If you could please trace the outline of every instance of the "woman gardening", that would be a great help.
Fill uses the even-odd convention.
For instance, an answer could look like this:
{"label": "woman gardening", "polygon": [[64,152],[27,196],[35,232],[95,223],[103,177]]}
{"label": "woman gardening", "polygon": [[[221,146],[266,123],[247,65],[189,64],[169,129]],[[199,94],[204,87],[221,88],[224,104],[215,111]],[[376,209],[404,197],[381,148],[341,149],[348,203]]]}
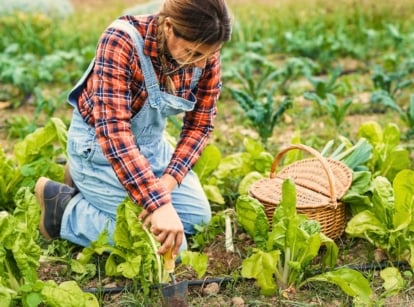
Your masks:
{"label": "woman gardening", "polygon": [[[138,16],[123,16],[113,22],[102,34],[97,46],[95,57],[81,79],[68,95],[68,101],[74,108],[72,120],[69,128],[67,149],[68,159],[64,184],[42,177],[36,182],[35,193],[41,208],[40,232],[47,239],[62,238],[83,246],[88,246],[106,227],[111,235],[115,225],[117,206],[128,196],[138,205],[142,205],[144,209],[138,218],[149,228],[161,245],[157,253],[163,254],[173,246],[173,255],[187,248],[186,234],[194,234],[194,225],[210,222],[211,214],[210,206],[195,173],[191,170],[204,148],[214,127],[217,103],[221,90],[220,48],[231,38],[231,21],[225,0],[165,0],[157,14]],[[163,137],[167,117],[184,112],[182,129],[177,144],[174,149]]]}

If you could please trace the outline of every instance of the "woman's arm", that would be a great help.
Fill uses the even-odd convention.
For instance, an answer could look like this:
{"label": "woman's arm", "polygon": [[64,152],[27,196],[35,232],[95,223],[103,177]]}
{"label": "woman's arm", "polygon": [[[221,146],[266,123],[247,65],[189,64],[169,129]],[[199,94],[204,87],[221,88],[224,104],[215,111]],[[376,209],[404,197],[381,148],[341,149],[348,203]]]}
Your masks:
{"label": "woman's arm", "polygon": [[[131,109],[132,99],[131,85],[133,73],[135,79],[139,78],[140,71],[138,55],[134,51],[134,45],[126,32],[109,27],[102,37],[97,47],[96,60],[93,74],[91,76],[93,82],[94,102],[93,114],[98,141],[102,148],[104,154],[111,164],[119,180],[133,200],[138,204],[143,205],[145,209],[151,212],[164,205],[171,202],[170,193],[153,173],[147,159],[140,153],[131,130],[130,122],[132,115]],[[146,95],[139,98],[146,100]]]}
{"label": "woman's arm", "polygon": [[201,153],[207,144],[209,137],[214,128],[214,121],[217,111],[217,103],[221,90],[221,70],[220,55],[217,51],[209,60],[199,81],[196,91],[197,102],[193,110],[185,114],[183,125],[179,140],[171,160],[165,172],[175,178],[178,183],[179,183],[200,157]]}

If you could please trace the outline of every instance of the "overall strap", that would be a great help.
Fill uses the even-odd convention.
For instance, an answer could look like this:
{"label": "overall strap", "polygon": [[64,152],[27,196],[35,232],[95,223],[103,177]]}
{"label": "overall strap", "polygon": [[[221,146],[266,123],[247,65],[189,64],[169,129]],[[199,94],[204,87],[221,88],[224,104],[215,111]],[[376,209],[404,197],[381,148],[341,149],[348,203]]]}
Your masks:
{"label": "overall strap", "polygon": [[151,62],[148,57],[144,55],[143,51],[143,47],[144,43],[143,39],[139,33],[134,26],[127,21],[118,19],[112,22],[109,27],[113,27],[120,30],[124,31],[129,34],[135,45],[140,59],[141,68],[143,72],[146,84],[147,90],[149,93],[154,91],[159,91],[159,87],[155,72]]}
{"label": "overall strap", "polygon": [[197,67],[196,68],[195,66],[194,71],[192,79],[190,86],[191,89],[194,89],[198,83],[200,77],[203,71],[203,70]]}
{"label": "overall strap", "polygon": [[[129,34],[135,45],[139,56],[141,61],[141,68],[143,72],[149,96],[154,96],[154,98],[158,97],[159,89],[158,82],[150,59],[143,54],[143,45],[144,43],[142,38],[137,31],[129,22],[121,20],[116,20],[108,27],[119,29]],[[67,101],[73,106],[76,107],[78,99],[85,85],[87,79],[94,67],[96,58],[94,57],[91,61],[88,67],[79,80],[69,93],[67,97]],[[157,99],[150,99],[153,101],[158,101]]]}

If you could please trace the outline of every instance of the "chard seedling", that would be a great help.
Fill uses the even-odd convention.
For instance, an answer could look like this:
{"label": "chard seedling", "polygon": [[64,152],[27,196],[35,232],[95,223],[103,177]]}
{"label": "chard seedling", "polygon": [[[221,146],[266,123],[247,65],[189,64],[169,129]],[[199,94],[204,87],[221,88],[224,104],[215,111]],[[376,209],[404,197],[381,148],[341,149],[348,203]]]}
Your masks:
{"label": "chard seedling", "polygon": [[334,241],[321,233],[320,224],[316,221],[307,219],[306,215],[296,213],[296,192],[295,183],[290,179],[283,181],[282,190],[282,199],[274,212],[271,230],[267,219],[263,205],[255,199],[249,196],[240,196],[236,205],[236,210],[239,222],[255,242],[257,247],[252,250],[252,255],[244,260],[242,264],[242,277],[256,279],[263,295],[274,295],[278,290],[282,291],[293,288],[299,288],[306,283],[316,280],[330,282],[336,284],[347,294],[353,297],[355,301],[370,302],[372,291],[367,280],[358,271],[348,268],[331,271],[309,278],[305,278],[306,273],[308,272],[322,245],[326,246],[326,250],[322,257],[321,263],[324,269],[333,268],[336,263],[338,252],[338,248]]}

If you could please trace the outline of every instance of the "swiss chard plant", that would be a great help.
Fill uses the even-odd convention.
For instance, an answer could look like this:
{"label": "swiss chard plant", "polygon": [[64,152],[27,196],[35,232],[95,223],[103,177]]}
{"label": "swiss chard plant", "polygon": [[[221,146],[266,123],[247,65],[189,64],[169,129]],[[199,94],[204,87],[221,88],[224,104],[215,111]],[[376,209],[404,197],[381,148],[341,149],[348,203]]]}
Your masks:
{"label": "swiss chard plant", "polygon": [[333,119],[336,127],[338,128],[343,122],[347,114],[348,110],[352,104],[352,98],[348,98],[341,102],[336,98],[336,96],[330,93],[325,94],[325,98],[320,97],[319,95],[315,93],[308,92],[303,95],[308,100],[316,102],[320,109],[322,113],[329,115],[329,118]]}
{"label": "swiss chard plant", "polygon": [[381,67],[375,67],[372,75],[372,79],[375,89],[372,94],[370,101],[376,108],[381,107],[397,112],[401,119],[407,126],[408,130],[407,133],[407,137],[412,137],[414,134],[414,99],[413,95],[410,95],[406,104],[402,106],[400,100],[403,100],[404,94],[412,88],[414,84],[414,78],[411,76],[414,71],[414,65],[413,61],[406,61],[395,71],[391,72],[387,72]]}
{"label": "swiss chard plant", "polygon": [[247,117],[252,123],[254,129],[256,129],[263,143],[266,144],[269,137],[271,137],[274,129],[276,125],[280,120],[282,116],[293,104],[292,98],[288,97],[283,98],[277,106],[276,106],[274,95],[277,87],[273,86],[267,93],[266,97],[258,99],[255,99],[244,92],[237,89],[230,89],[232,95],[236,102],[238,102],[244,111]]}
{"label": "swiss chard plant", "polygon": [[199,178],[208,199],[212,202],[220,205],[224,205],[225,201],[223,197],[217,184],[217,180],[214,180],[211,176],[218,167],[221,162],[222,156],[221,151],[214,145],[208,144],[197,162],[194,166],[193,169],[197,174]]}
{"label": "swiss chard plant", "polygon": [[308,80],[313,86],[313,90],[312,92],[316,94],[319,98],[325,99],[329,93],[331,94],[335,92],[338,88],[342,86],[341,83],[338,82],[342,72],[342,68],[340,67],[335,68],[327,79],[313,76],[309,71],[305,70],[305,75]]}
{"label": "swiss chard plant", "polygon": [[381,103],[385,106],[399,112],[400,109],[396,101],[403,94],[405,89],[411,88],[414,83],[414,80],[411,76],[414,70],[414,65],[410,62],[405,62],[394,71],[390,72],[386,71],[383,67],[378,66],[374,67],[374,70],[371,77],[374,85],[375,90],[372,94],[371,98],[371,102],[376,103]]}
{"label": "swiss chard plant", "polygon": [[335,143],[335,140],[329,140],[321,151],[321,155],[326,157],[340,161],[344,163],[351,169],[354,171],[361,171],[368,170],[366,163],[371,159],[372,155],[372,146],[366,139],[362,138],[360,139],[354,144],[347,138],[343,136],[339,137],[340,143],[337,147],[334,147]]}
{"label": "swiss chard plant", "polygon": [[276,70],[272,67],[266,67],[266,70],[262,72],[259,77],[255,76],[251,68],[251,62],[244,66],[243,73],[235,72],[235,74],[241,84],[241,89],[235,88],[229,88],[231,94],[234,99],[241,107],[244,110],[247,117],[251,122],[254,129],[258,132],[262,142],[266,144],[267,140],[272,134],[275,126],[280,121],[281,117],[292,105],[293,101],[291,97],[285,96],[280,102],[276,104],[275,94],[278,89],[278,84],[275,80],[284,74],[284,70]]}
{"label": "swiss chard plant", "polygon": [[389,259],[400,261],[407,261],[413,269],[414,267],[414,196],[414,171],[406,169],[399,172],[395,177],[392,183],[386,177],[380,176],[373,179],[370,187],[365,194],[365,209],[361,210],[351,218],[346,227],[346,233],[351,236],[365,239],[378,248],[380,248],[388,255]]}
{"label": "swiss chard plant", "polygon": [[67,138],[67,130],[65,125],[59,118],[51,118],[44,127],[38,128],[14,145],[14,155],[11,157],[7,157],[0,147],[0,209],[11,211],[14,209],[14,197],[19,189],[22,187],[34,188],[36,180],[41,176],[45,176],[55,180],[62,181],[63,179],[64,167],[58,163],[58,157],[64,158]]}
{"label": "swiss chard plant", "polygon": [[40,212],[37,202],[34,196],[27,187],[23,187],[15,194],[15,200],[16,206],[13,212],[4,211],[0,211],[0,306],[38,306],[42,304],[59,307],[68,306],[88,306],[95,307],[99,306],[97,299],[93,294],[83,292],[75,281],[67,281],[58,285],[55,281],[51,280],[45,281],[39,279],[37,272],[40,263],[41,249],[37,243],[38,235],[38,227]]}
{"label": "swiss chard plant", "polygon": [[376,121],[369,121],[362,124],[359,128],[358,133],[359,137],[366,139],[372,146],[372,158],[365,164],[371,172],[373,177],[379,176],[383,176],[392,182],[396,174],[400,171],[404,169],[410,168],[411,163],[408,150],[401,143],[401,135],[399,127],[393,123],[386,124],[384,128]]}
{"label": "swiss chard plant", "polygon": [[256,279],[263,295],[273,295],[280,289],[299,288],[307,282],[315,280],[331,282],[339,286],[344,292],[353,297],[356,301],[369,302],[372,292],[368,282],[361,273],[349,268],[343,268],[323,273],[306,279],[306,275],[312,268],[312,263],[319,254],[323,244],[327,249],[322,255],[321,263],[324,269],[332,268],[336,263],[338,252],[338,248],[334,241],[324,235],[321,231],[320,225],[317,221],[309,220],[305,215],[296,213],[296,189],[293,181],[288,179],[283,182],[282,189],[282,199],[279,205],[275,208],[271,228],[266,217],[262,204],[255,199],[248,196],[240,196],[236,205],[237,216],[241,225],[254,240],[257,247],[252,250],[252,254],[242,262],[242,276]]}
{"label": "swiss chard plant", "polygon": [[16,197],[17,205],[14,212],[0,211],[0,264],[0,297],[4,297],[6,301],[14,299],[19,295],[20,287],[26,284],[36,283],[37,278],[37,271],[41,250],[36,242],[36,238],[33,234],[37,233],[37,223],[39,215],[38,207],[34,197],[26,188],[20,190]]}
{"label": "swiss chard plant", "polygon": [[105,263],[105,274],[108,276],[119,276],[138,281],[144,293],[149,293],[150,285],[158,283],[165,282],[168,277],[163,270],[162,258],[156,253],[159,246],[152,234],[147,230],[137,218],[142,208],[133,203],[128,197],[118,206],[115,230],[111,239],[107,231],[102,232],[96,241],[92,242],[90,246],[83,249],[78,258],[79,262],[85,265],[89,263],[94,254],[101,255],[105,253],[109,255]]}
{"label": "swiss chard plant", "polygon": [[220,151],[216,146],[212,145],[207,146],[194,168],[194,170],[198,175],[208,198],[212,203],[222,205],[229,203],[233,203],[238,196],[238,189],[241,182],[248,174],[254,172],[259,176],[266,173],[270,170],[273,160],[273,156],[265,149],[261,143],[251,138],[243,138],[244,151],[233,153],[223,157]]}

